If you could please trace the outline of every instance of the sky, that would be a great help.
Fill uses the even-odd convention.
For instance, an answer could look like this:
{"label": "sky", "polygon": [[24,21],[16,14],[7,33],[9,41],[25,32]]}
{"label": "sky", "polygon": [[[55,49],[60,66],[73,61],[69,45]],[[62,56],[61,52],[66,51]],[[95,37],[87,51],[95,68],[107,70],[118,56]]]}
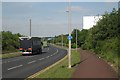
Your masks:
{"label": "sky", "polygon": [[[68,32],[68,14],[66,11],[68,8],[68,3],[66,2],[12,2],[13,0],[11,2],[7,2],[10,0],[4,0],[6,1],[2,2],[2,30],[5,31],[10,31],[14,33],[18,33],[25,34],[23,35],[29,36],[29,25],[30,27],[29,19],[31,19],[32,32],[32,36],[48,37],[52,37],[56,35],[65,34],[69,33]],[[72,22],[71,30],[72,30],[76,28],[80,30],[82,29],[83,23],[83,16],[89,16],[102,15],[106,12],[111,12],[113,8],[118,8],[118,0],[115,1],[117,2],[113,2],[111,1],[113,0],[109,0],[110,2],[71,2],[71,10],[72,8],[71,16],[71,24]]]}
{"label": "sky", "polygon": [[120,0],[0,0],[3,2],[64,2],[68,1],[75,2],[118,2]]}

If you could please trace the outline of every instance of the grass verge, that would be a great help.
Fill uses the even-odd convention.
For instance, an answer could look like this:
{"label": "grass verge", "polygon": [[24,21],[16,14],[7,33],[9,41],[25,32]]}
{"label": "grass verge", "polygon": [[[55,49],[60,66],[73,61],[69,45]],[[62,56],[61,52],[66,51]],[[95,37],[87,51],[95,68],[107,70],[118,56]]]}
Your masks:
{"label": "grass verge", "polygon": [[70,70],[68,67],[68,58],[64,60],[58,64],[46,71],[36,76],[35,78],[44,78],[42,79],[49,78],[71,78],[73,73],[75,70],[75,66],[80,63],[80,52],[78,51],[77,53],[76,50],[72,50],[71,57],[72,63],[72,67]]}
{"label": "grass verge", "polygon": [[4,59],[5,58],[10,58],[20,56],[21,56],[23,55],[19,52],[17,52],[12,54],[8,53],[4,54],[0,54],[0,58]]}

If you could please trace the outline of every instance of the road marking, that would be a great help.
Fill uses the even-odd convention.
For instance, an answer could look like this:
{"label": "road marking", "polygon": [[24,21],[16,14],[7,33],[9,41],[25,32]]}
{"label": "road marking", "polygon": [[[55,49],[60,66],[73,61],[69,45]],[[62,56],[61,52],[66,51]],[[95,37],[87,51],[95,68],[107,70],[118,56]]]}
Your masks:
{"label": "road marking", "polygon": [[51,57],[56,54],[58,53],[58,48],[56,52],[49,56],[45,57],[48,58],[51,56]]}
{"label": "road marking", "polygon": [[52,57],[54,55],[58,53],[58,48],[57,51],[51,55],[44,58],[39,59],[37,60],[42,60],[46,58]]}
{"label": "road marking", "polygon": [[36,62],[36,60],[29,62],[27,63],[30,64]]}
{"label": "road marking", "polygon": [[35,56],[28,56],[23,58],[11,60],[9,61],[5,61],[1,63],[3,63],[14,62],[15,61],[22,60],[26,58],[31,58]]}
{"label": "road marking", "polygon": [[42,59],[38,59],[38,60],[42,60],[46,58],[40,58]]}
{"label": "road marking", "polygon": [[57,50],[53,55],[57,54],[58,52],[58,48]]}
{"label": "road marking", "polygon": [[27,80],[29,78],[34,78],[40,74],[52,68],[56,65],[63,61],[63,60],[67,59],[67,55],[65,56],[61,59],[53,64],[42,70],[28,77],[27,76]]}
{"label": "road marking", "polygon": [[9,70],[17,68],[22,66],[24,65],[20,65],[13,67],[7,69]]}
{"label": "road marking", "polygon": [[17,61],[22,59],[16,59],[14,60],[10,61],[12,62],[13,61]]}
{"label": "road marking", "polygon": [[58,53],[58,48],[57,51],[51,55],[44,58],[48,58],[51,57],[56,54]]}
{"label": "road marking", "polygon": [[52,57],[54,55],[49,55]]}
{"label": "road marking", "polygon": [[47,58],[51,57],[49,56],[45,57]]}

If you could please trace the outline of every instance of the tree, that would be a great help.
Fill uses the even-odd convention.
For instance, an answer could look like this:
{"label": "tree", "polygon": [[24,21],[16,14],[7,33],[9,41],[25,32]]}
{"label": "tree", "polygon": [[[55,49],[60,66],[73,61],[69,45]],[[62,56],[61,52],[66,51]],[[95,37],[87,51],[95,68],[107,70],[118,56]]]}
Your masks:
{"label": "tree", "polygon": [[2,31],[2,50],[5,51],[14,51],[19,48],[19,37],[23,36],[22,35],[18,33],[16,34],[12,34],[12,32],[8,31],[4,32],[6,31]]}

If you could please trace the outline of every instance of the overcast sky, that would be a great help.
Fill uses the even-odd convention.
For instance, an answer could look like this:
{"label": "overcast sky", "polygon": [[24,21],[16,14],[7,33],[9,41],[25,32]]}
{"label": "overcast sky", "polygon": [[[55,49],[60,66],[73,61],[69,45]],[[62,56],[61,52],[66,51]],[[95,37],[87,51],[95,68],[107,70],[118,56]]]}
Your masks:
{"label": "overcast sky", "polygon": [[[9,0],[5,0],[6,2],[3,2],[2,5],[2,28],[4,31],[8,31],[8,30],[13,32],[14,33],[20,33],[28,36],[29,34],[29,19],[32,19],[32,36],[53,36],[61,34],[66,34],[68,33],[67,18],[67,14],[66,12],[68,4],[67,2],[7,2]],[[81,29],[82,29],[82,23],[83,16],[94,16],[99,14],[100,15],[104,14],[106,12],[111,12],[113,8],[118,8],[118,3],[116,2],[73,2],[71,3],[72,11],[72,29],[76,28]],[[111,1],[113,0],[110,0]]]}

